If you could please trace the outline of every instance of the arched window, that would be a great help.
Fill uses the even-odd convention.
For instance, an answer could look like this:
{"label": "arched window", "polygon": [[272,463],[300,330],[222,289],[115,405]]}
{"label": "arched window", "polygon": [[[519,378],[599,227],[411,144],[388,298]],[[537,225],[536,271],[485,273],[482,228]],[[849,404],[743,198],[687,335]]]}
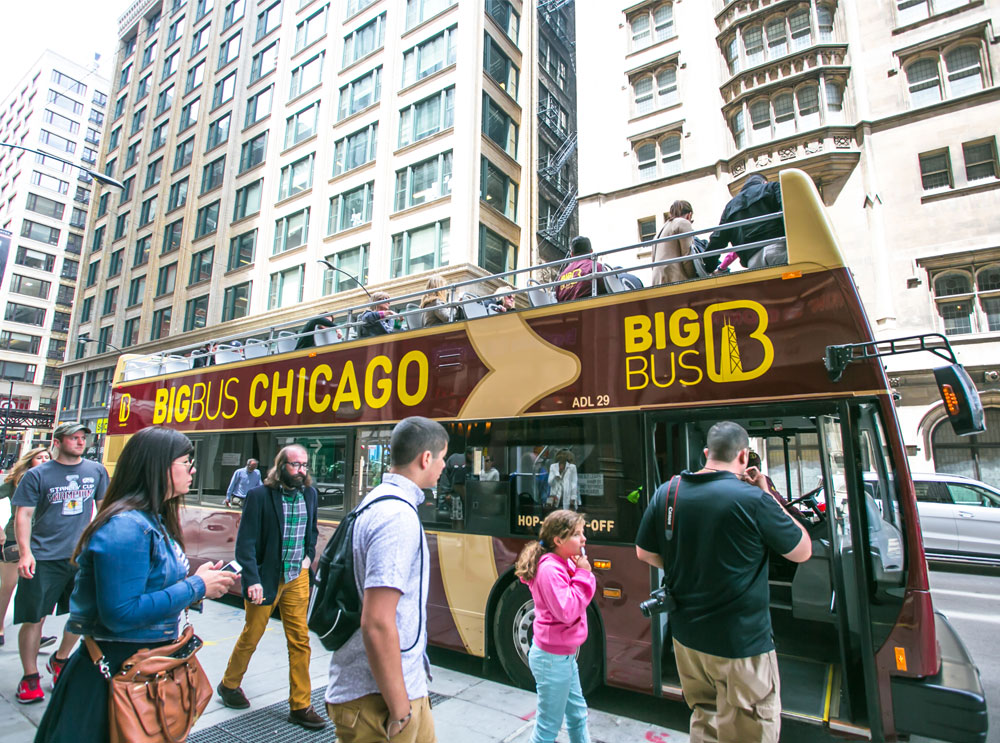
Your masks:
{"label": "arched window", "polygon": [[817,25],[819,36],[819,42],[833,42],[833,11],[830,6],[824,5],[817,5]]}
{"label": "arched window", "polygon": [[681,170],[681,135],[676,132],[671,132],[655,142],[646,141],[636,146],[635,150],[639,180],[646,181],[659,177],[675,174]]}
{"label": "arched window", "polygon": [[789,15],[789,22],[790,34],[792,41],[792,49],[795,50],[801,49],[811,45],[812,41],[812,35],[810,23],[810,15],[808,6],[804,6]]}
{"label": "arched window", "polygon": [[677,84],[677,71],[675,67],[671,66],[660,70],[657,74],[657,108],[663,108],[674,104],[678,102]]}
{"label": "arched window", "polygon": [[769,60],[786,54],[788,49],[786,23],[784,17],[769,20],[765,26],[767,38],[767,53]]}
{"label": "arched window", "polygon": [[980,270],[977,275],[977,284],[979,292],[1000,290],[1000,265],[992,265]]}
{"label": "arched window", "polygon": [[942,97],[937,58],[923,58],[910,64],[905,68],[909,89],[911,103],[915,106],[924,105],[940,101]]}
{"label": "arched window", "polygon": [[[977,288],[980,295],[979,303],[986,326],[990,332],[1000,330],[1000,265],[993,265],[982,269],[977,273],[976,280]],[[991,293],[983,296],[984,292]]]}
{"label": "arched window", "polygon": [[793,97],[791,93],[781,93],[774,98],[774,136],[781,137],[795,132],[795,115]]}
{"label": "arched window", "polygon": [[679,135],[670,135],[659,141],[661,169],[660,175],[671,175],[680,172],[681,168],[681,156],[680,145],[681,139]]}
{"label": "arched window", "polygon": [[640,115],[651,112],[654,108],[653,103],[653,78],[649,76],[644,76],[636,81],[633,86],[635,111],[636,115]]}
{"label": "arched window", "polygon": [[957,96],[976,91],[982,89],[983,85],[981,63],[979,49],[973,45],[963,45],[948,52],[945,56],[945,62],[950,96]]}
{"label": "arched window", "polygon": [[646,8],[629,17],[629,23],[632,39],[632,50],[638,50],[675,36],[672,3],[666,3],[653,8]]}
{"label": "arched window", "polygon": [[761,26],[751,26],[743,30],[742,34],[744,51],[744,56],[746,60],[747,66],[753,66],[764,62],[764,54],[763,31]]}
{"label": "arched window", "polygon": [[673,105],[678,102],[677,77],[677,68],[673,65],[660,69],[655,74],[648,74],[634,80],[633,85],[633,95],[635,115],[641,115]]}
{"label": "arched window", "polygon": [[967,334],[973,332],[973,311],[975,303],[973,298],[956,299],[942,302],[943,297],[956,297],[971,294],[973,290],[971,277],[967,272],[947,271],[935,277],[933,283],[938,312],[942,320],[946,335]]}
{"label": "arched window", "polygon": [[736,149],[740,151],[746,144],[745,116],[743,110],[741,109],[730,117],[730,125]]}
{"label": "arched window", "polygon": [[843,108],[843,88],[835,82],[827,81],[825,85],[826,99],[827,112],[841,112]]}
{"label": "arched window", "polygon": [[631,19],[630,24],[632,35],[632,49],[639,49],[649,45],[651,43],[650,20],[649,14],[644,12],[635,16]]}
{"label": "arched window", "polygon": [[645,181],[650,180],[656,177],[656,144],[652,142],[648,142],[639,145],[636,149],[636,154],[638,167],[639,181]]}
{"label": "arched window", "polygon": [[935,470],[939,472],[962,475],[992,483],[1000,482],[1000,408],[988,407],[985,410],[986,432],[969,436],[959,436],[955,434],[949,422],[944,418],[934,428],[931,434],[931,448]]}
{"label": "arched window", "polygon": [[972,284],[970,276],[964,272],[948,272],[938,275],[934,280],[934,292],[936,297],[952,296],[973,293]]}
{"label": "arched window", "polygon": [[750,107],[750,116],[754,142],[766,141],[770,136],[771,122],[771,113],[770,104],[767,99],[755,101]]}
{"label": "arched window", "polygon": [[654,30],[654,43],[670,38],[674,35],[674,25],[672,13],[672,5],[667,4],[659,6],[655,9],[653,14]]}
{"label": "arched window", "polygon": [[819,87],[815,84],[811,84],[799,88],[796,92],[796,97],[798,108],[799,119],[798,126],[799,130],[814,128],[820,125]]}
{"label": "arched window", "polygon": [[736,74],[740,68],[739,50],[737,37],[735,35],[723,43],[723,51],[727,64],[730,75]]}

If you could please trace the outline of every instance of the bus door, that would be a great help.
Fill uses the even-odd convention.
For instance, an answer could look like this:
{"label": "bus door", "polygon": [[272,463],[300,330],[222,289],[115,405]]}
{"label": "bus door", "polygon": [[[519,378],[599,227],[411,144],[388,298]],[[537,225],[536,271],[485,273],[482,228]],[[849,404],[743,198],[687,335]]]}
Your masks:
{"label": "bus door", "polygon": [[[729,419],[745,427],[774,487],[791,505],[812,538],[813,556],[805,563],[795,565],[774,554],[769,557],[769,580],[771,617],[781,676],[783,714],[821,725],[834,720],[854,720],[858,709],[864,709],[864,675],[859,663],[860,633],[857,592],[854,581],[853,555],[841,429],[834,404],[712,409],[711,419],[691,411],[653,416],[650,420],[650,492],[683,470],[697,471],[703,466],[706,435],[713,422]],[[654,649],[658,649],[660,691],[666,696],[680,696],[680,686],[670,638],[669,617],[661,615],[653,620]],[[663,571],[652,571],[651,588],[659,585]]]}

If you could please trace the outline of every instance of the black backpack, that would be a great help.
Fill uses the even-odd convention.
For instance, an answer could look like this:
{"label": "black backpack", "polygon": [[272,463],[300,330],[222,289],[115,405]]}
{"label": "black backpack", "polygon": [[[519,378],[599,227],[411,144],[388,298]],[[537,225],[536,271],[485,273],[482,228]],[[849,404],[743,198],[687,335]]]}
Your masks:
{"label": "black backpack", "polygon": [[[308,629],[316,633],[325,649],[335,651],[341,648],[361,625],[362,600],[358,594],[354,573],[353,544],[353,532],[355,521],[359,515],[378,502],[391,499],[399,500],[413,507],[407,500],[395,495],[385,495],[376,498],[351,512],[340,523],[326,546],[320,559],[316,574],[314,591],[308,608]],[[417,639],[405,652],[414,648],[422,633],[422,626],[418,624]],[[423,572],[423,549],[422,540],[419,548],[421,559],[421,577]],[[422,577],[421,579],[420,605],[422,606]],[[422,623],[422,611],[419,618]]]}

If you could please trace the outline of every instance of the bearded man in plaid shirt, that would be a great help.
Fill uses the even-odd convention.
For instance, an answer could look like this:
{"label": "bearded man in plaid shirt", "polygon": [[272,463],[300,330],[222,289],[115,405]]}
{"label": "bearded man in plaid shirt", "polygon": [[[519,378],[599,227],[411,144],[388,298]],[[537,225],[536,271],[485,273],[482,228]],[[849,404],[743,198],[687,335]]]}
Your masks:
{"label": "bearded man in plaid shirt", "polygon": [[275,606],[279,606],[289,652],[290,721],[308,729],[322,729],[327,723],[312,709],[309,667],[311,653],[307,621],[310,584],[309,568],[314,560],[317,540],[317,494],[308,471],[308,453],[301,445],[289,445],[280,450],[263,484],[247,493],[237,537],[235,555],[240,566],[246,613],[245,624],[233,650],[224,676],[217,689],[224,705],[241,710],[251,706],[240,686],[254,652]]}

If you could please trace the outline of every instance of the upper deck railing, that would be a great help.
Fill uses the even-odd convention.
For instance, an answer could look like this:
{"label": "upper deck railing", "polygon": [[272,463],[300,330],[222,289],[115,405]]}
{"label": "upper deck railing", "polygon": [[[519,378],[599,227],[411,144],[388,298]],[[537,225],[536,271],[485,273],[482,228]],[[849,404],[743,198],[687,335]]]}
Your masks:
{"label": "upper deck railing", "polygon": [[[640,242],[581,256],[574,256],[526,268],[456,282],[437,289],[427,289],[392,298],[389,303],[400,309],[393,316],[398,332],[422,327],[425,310],[447,309],[459,320],[472,320],[496,314],[485,302],[508,296],[513,297],[515,305],[510,311],[553,304],[557,302],[555,291],[562,285],[584,281],[591,282],[590,296],[596,296],[603,285],[603,293],[612,294],[636,289],[633,271],[651,269],[662,266],[692,264],[705,258],[777,244],[784,244],[785,238],[771,239],[658,261],[650,261],[623,267],[609,267],[614,257],[628,251],[652,247],[659,243],[712,233],[721,226],[715,225],[667,237]],[[189,344],[161,352],[136,357],[125,361],[123,381],[186,371],[196,367],[223,364],[295,351],[302,338],[309,338],[308,347],[322,347],[359,338],[362,313],[386,301],[371,301],[320,315],[334,318],[334,326],[306,332],[300,331],[303,321],[289,322],[223,336],[213,342],[216,348],[206,351],[204,342]],[[557,275],[563,266],[583,259],[591,260],[591,273],[581,277],[540,281],[530,274]],[[724,228],[742,227],[783,218],[783,211],[727,223]],[[446,292],[449,301],[424,309],[418,304],[425,295]],[[483,285],[501,287],[490,294],[480,295],[472,290]],[[688,280],[696,283],[707,276]]]}

